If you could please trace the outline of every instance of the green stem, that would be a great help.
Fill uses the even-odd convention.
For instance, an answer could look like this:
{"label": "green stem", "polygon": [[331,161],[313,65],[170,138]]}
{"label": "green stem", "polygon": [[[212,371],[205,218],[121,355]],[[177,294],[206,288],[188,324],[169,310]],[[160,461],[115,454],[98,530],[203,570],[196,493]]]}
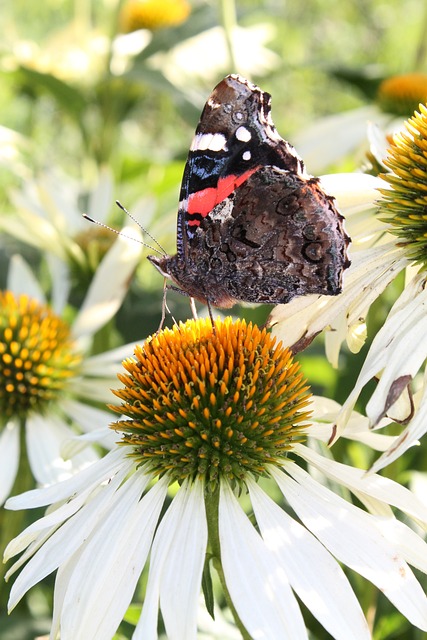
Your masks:
{"label": "green stem", "polygon": [[[21,532],[26,523],[27,512],[25,510],[11,511],[1,508],[0,511],[0,559],[2,559],[7,544]],[[27,456],[25,438],[25,421],[23,420],[20,426],[20,459],[16,478],[10,495],[17,495],[26,491],[34,488],[35,482],[32,475]],[[4,611],[6,608],[9,589],[4,589],[4,577],[8,567],[0,561],[0,584],[3,588],[0,587],[0,610]]]}
{"label": "green stem", "polygon": [[212,493],[208,490],[205,495],[205,500],[208,529],[208,536],[210,549],[213,557],[213,564],[218,574],[221,584],[226,602],[232,614],[236,624],[241,633],[244,640],[252,640],[244,626],[235,608],[227,586],[221,560],[221,553],[218,520],[219,498],[219,487]]}
{"label": "green stem", "polygon": [[421,30],[419,38],[419,42],[418,46],[416,50],[414,64],[414,70],[422,70],[424,66],[424,61],[426,57],[427,49],[427,5],[425,8],[423,19],[421,23]]}
{"label": "green stem", "polygon": [[221,20],[224,32],[229,59],[230,70],[234,72],[238,71],[234,50],[233,41],[233,32],[237,24],[235,1],[233,0],[220,0],[220,6]]}

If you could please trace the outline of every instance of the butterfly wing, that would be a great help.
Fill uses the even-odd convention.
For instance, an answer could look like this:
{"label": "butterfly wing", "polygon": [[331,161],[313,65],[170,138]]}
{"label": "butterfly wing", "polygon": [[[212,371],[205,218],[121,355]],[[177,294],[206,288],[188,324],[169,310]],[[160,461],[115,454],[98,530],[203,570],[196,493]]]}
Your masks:
{"label": "butterfly wing", "polygon": [[177,255],[160,259],[150,259],[163,274],[171,277],[187,294],[220,307],[230,307],[237,301],[266,302],[286,302],[296,296],[311,293],[339,294],[343,270],[350,264],[345,253],[349,240],[343,229],[343,219],[328,196],[321,189],[317,180],[305,172],[304,165],[292,146],[280,137],[271,119],[271,96],[238,75],[229,75],[215,88],[205,106],[191,146],[183,177],[178,215],[177,242]]}

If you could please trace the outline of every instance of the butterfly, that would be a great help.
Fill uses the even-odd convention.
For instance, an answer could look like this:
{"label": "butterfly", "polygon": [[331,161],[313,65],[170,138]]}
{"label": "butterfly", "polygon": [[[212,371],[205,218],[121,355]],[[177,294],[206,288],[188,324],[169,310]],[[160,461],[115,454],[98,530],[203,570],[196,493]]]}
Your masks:
{"label": "butterfly", "polygon": [[343,227],[344,219],[335,206],[334,198],[323,192],[318,179],[306,173],[303,162],[293,147],[278,134],[271,118],[271,96],[241,76],[229,75],[216,86],[206,102],[189,151],[181,187],[177,226],[177,251],[175,255],[147,256],[151,263],[187,295],[214,307],[228,308],[239,302],[264,303],[287,303],[295,297],[310,294],[338,295],[341,291],[343,271],[350,265],[346,252],[350,241]]}

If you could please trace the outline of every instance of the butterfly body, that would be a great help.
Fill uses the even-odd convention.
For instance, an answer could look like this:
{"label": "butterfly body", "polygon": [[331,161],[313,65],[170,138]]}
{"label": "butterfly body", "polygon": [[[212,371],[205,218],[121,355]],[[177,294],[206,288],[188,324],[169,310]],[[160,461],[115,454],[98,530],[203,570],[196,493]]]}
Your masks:
{"label": "butterfly body", "polygon": [[346,252],[349,240],[343,228],[343,219],[334,205],[334,199],[324,193],[317,179],[308,175],[301,160],[291,145],[279,136],[270,117],[270,96],[239,76],[232,75],[226,77],[213,91],[205,106],[191,146],[183,177],[178,215],[177,252],[174,256],[148,257],[158,270],[190,296],[216,307],[229,308],[237,302],[286,303],[296,296],[312,293],[335,295],[341,291],[342,272],[349,264]]}

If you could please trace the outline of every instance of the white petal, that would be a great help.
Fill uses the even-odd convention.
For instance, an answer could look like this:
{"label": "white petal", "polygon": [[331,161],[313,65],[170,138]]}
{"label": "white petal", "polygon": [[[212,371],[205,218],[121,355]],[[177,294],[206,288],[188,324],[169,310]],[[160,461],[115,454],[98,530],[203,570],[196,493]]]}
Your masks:
{"label": "white petal", "polygon": [[79,453],[72,459],[64,459],[62,455],[62,447],[67,440],[73,438],[75,434],[66,423],[62,421],[58,415],[49,414],[45,416],[35,415],[27,417],[26,428],[26,434],[27,452],[32,472],[39,483],[47,485],[59,482],[97,459],[96,455],[90,451]]}
{"label": "white petal", "polygon": [[5,507],[12,510],[28,509],[46,506],[50,504],[64,500],[84,489],[93,482],[99,484],[107,480],[122,466],[125,455],[123,448],[117,447],[91,466],[84,469],[77,474],[57,484],[39,489],[34,489],[8,499]]}
{"label": "white petal", "polygon": [[278,563],[284,568],[292,587],[310,611],[336,640],[359,640],[370,638],[369,628],[358,601],[343,571],[337,562],[317,539],[276,504],[253,481],[248,483],[252,503],[257,521],[266,544],[276,556]]}
{"label": "white petal", "polygon": [[7,282],[7,288],[12,291],[15,295],[27,294],[31,298],[37,300],[40,304],[45,304],[46,300],[43,292],[31,269],[24,259],[19,255],[13,255],[10,261]]}
{"label": "white petal", "polygon": [[0,507],[8,497],[15,481],[16,476],[19,464],[20,446],[20,431],[19,424],[13,420],[9,420],[0,433]]}
{"label": "white petal", "polygon": [[197,636],[197,621],[198,603],[201,586],[201,580],[207,544],[207,526],[203,495],[203,484],[199,480],[192,483],[186,482],[182,485],[168,509],[159,526],[152,548],[150,569],[142,615],[133,636],[133,640],[141,639],[146,640],[157,637],[157,614],[159,599],[168,639],[173,640],[195,640]]}
{"label": "white petal", "polygon": [[141,483],[142,476],[136,473],[118,489],[102,522],[100,522],[87,542],[74,568],[68,584],[62,608],[61,625],[62,635],[67,638],[81,638],[86,637],[92,640],[104,640],[112,638],[129,604],[148,555],[159,516],[167,491],[167,483],[160,481],[140,500],[141,494],[145,487],[145,482]]}
{"label": "white petal", "polygon": [[17,210],[15,216],[1,216],[0,227],[2,227],[11,235],[30,245],[46,251],[50,251],[63,260],[67,260],[67,252],[57,230],[54,227],[51,222],[43,218],[43,214],[39,205],[34,206],[22,192],[12,191],[12,200]]}
{"label": "white petal", "polygon": [[56,530],[52,534],[28,562],[16,579],[11,590],[9,604],[9,610],[13,608],[31,587],[48,575],[69,558],[79,547],[101,520],[105,513],[109,512],[115,494],[122,481],[126,471],[125,464],[120,472],[95,495],[91,501],[87,503],[72,517],[62,524],[60,528]]}
{"label": "white petal", "polygon": [[[117,378],[117,374],[120,369],[119,365],[126,359],[134,356],[135,342],[132,342],[117,348],[86,358],[82,364],[81,370],[83,375],[90,376],[105,377],[105,376]],[[138,344],[143,344],[145,340],[141,340]]]}
{"label": "white petal", "polygon": [[287,462],[285,467],[295,480],[275,470],[274,477],[278,483],[286,499],[304,523],[339,560],[375,584],[394,605],[411,623],[425,631],[427,630],[427,598],[411,570],[393,545],[389,543],[376,525],[374,517],[349,503],[318,483],[294,463]]}
{"label": "white petal", "polygon": [[83,400],[89,400],[105,403],[114,402],[115,397],[114,397],[110,389],[118,386],[117,376],[109,378],[108,377],[96,379],[97,378],[87,378],[75,376],[67,382],[67,388],[72,394]]}
{"label": "white petal", "polygon": [[342,173],[340,174],[332,174],[320,176],[320,182],[325,191],[334,197],[340,210],[347,216],[348,210],[366,209],[368,207],[372,207],[379,198],[379,188],[385,188],[387,183],[379,178],[367,174],[359,173]]}
{"label": "white petal", "polygon": [[108,427],[117,414],[85,404],[69,398],[61,402],[61,408],[72,420],[78,424],[82,431],[89,432],[99,429]]}
{"label": "white petal", "polygon": [[293,136],[292,142],[299,154],[303,157],[308,170],[314,174],[318,174],[337,161],[342,159],[351,151],[366,141],[368,121],[373,120],[379,123],[383,122],[385,118],[384,114],[380,112],[378,108],[369,105],[349,111],[331,115],[318,120],[311,126],[305,127],[303,131]]}
{"label": "white petal", "polygon": [[107,323],[119,308],[128,289],[130,278],[140,258],[142,250],[140,233],[131,227],[124,227],[123,232],[127,237],[119,236],[98,267],[90,286],[84,302],[73,326],[73,335],[77,337],[92,334]]}
{"label": "white petal", "polygon": [[71,287],[71,282],[70,271],[67,263],[52,254],[47,253],[45,257],[48,263],[52,281],[51,300],[51,307],[56,314],[61,315],[66,305]]}
{"label": "white petal", "polygon": [[[9,570],[8,575],[13,573],[30,557],[34,554],[36,550],[52,533],[56,528],[76,513],[86,502],[92,494],[100,490],[102,486],[99,479],[95,477],[90,479],[86,486],[62,504],[58,503],[52,506],[46,511],[46,515],[32,523],[22,532],[8,544],[5,553],[5,561],[16,555],[28,547],[24,554],[20,557],[16,564]],[[104,482],[109,482],[114,475],[118,473],[120,478],[124,477],[131,470],[131,466],[128,460],[123,461],[120,468],[113,467]],[[35,545],[29,546],[33,541]]]}
{"label": "white petal", "polygon": [[412,529],[405,524],[394,518],[379,519],[378,525],[387,539],[392,542],[402,556],[410,564],[424,573],[427,573],[427,543]]}
{"label": "white petal", "polygon": [[87,214],[91,217],[104,223],[106,223],[108,214],[111,209],[111,204],[113,200],[113,178],[111,170],[105,166],[99,170],[98,182],[94,189],[90,192]]}
{"label": "white petal", "polygon": [[423,522],[427,522],[427,507],[409,490],[398,483],[385,477],[374,474],[368,474],[364,471],[323,457],[303,445],[296,444],[294,450],[304,459],[329,478],[359,494],[365,494],[385,503],[396,507],[414,518]]}
{"label": "white petal", "polygon": [[304,639],[308,637],[304,622],[297,602],[291,589],[284,569],[278,565],[276,557],[267,547],[248,519],[228,486],[224,482],[221,486],[219,509],[219,531],[221,551],[221,559],[227,587],[236,610],[249,635],[255,640],[287,639],[292,640]]}

